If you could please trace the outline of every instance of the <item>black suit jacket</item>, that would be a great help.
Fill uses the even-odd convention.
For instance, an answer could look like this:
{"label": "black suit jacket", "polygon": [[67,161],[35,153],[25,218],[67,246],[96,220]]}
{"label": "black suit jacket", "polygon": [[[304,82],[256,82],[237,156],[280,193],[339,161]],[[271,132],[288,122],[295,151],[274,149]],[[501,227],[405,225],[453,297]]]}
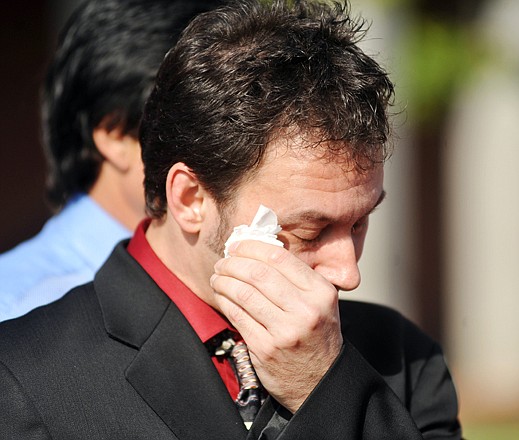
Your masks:
{"label": "black suit jacket", "polygon": [[[94,282],[74,289],[58,302],[39,308],[24,317],[0,324],[0,440],[37,439],[71,440],[94,439],[198,440],[271,439],[270,435],[260,433],[279,408],[272,398],[267,399],[250,432],[246,431],[238,413],[204,346],[176,307],[120,244],[96,276]],[[338,359],[297,413],[293,415],[279,436],[279,440],[358,439],[460,439],[455,391],[439,347],[412,324],[390,309],[374,305],[341,301],[340,307],[345,344]]]}

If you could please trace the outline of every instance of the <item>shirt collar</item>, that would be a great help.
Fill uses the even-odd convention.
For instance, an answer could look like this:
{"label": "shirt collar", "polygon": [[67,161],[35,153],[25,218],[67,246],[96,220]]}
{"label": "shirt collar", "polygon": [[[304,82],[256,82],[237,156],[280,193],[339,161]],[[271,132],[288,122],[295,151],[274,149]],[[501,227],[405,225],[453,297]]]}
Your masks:
{"label": "shirt collar", "polygon": [[235,331],[227,320],[214,309],[202,300],[183,283],[174,273],[169,270],[152,249],[146,237],[146,231],[152,219],[145,219],[140,223],[128,245],[127,249],[129,253],[143,268],[155,282],[175,304],[191,325],[203,343],[206,342],[219,333],[227,329]]}

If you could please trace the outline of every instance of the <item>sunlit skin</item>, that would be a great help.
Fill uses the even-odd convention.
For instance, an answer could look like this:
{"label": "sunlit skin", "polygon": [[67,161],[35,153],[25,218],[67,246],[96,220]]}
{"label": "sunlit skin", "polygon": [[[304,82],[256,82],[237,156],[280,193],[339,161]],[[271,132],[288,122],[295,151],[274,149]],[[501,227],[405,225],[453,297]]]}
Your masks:
{"label": "sunlit skin", "polygon": [[363,175],[355,171],[345,171],[346,164],[327,163],[330,161],[313,157],[312,153],[298,152],[270,159],[256,178],[241,189],[236,204],[237,208],[232,225],[250,223],[260,203],[264,204],[275,211],[283,231],[277,237],[285,243],[285,247],[338,288],[347,291],[354,290],[360,283],[360,274],[357,263],[362,253],[369,222],[369,216],[382,201],[385,194],[382,188],[383,170],[381,166]]}
{"label": "sunlit skin", "polygon": [[[314,150],[288,148],[272,145],[266,159],[257,174],[238,189],[231,212],[227,215],[229,234],[235,225],[250,223],[260,203],[274,210],[283,229],[279,236],[285,245],[285,249],[255,241],[243,241],[230,247],[231,258],[222,259],[207,243],[216,237],[220,221],[214,200],[192,182],[188,190],[181,191],[179,187],[185,188],[190,173],[178,165],[178,172],[171,172],[168,215],[165,221],[152,223],[147,235],[158,256],[202,299],[225,315],[245,339],[255,368],[262,383],[272,396],[293,413],[297,410],[328,370],[339,354],[343,345],[338,308],[338,289],[353,290],[360,284],[360,274],[357,264],[362,252],[370,214],[383,199],[383,169],[380,164],[361,174],[343,160],[324,158]],[[167,240],[175,240],[175,252],[168,251]],[[194,226],[195,211],[199,213],[199,227]],[[179,232],[184,239],[184,246],[177,245]],[[196,237],[186,241],[186,229]],[[186,210],[187,205],[197,209]],[[174,224],[168,216],[177,219]]]}

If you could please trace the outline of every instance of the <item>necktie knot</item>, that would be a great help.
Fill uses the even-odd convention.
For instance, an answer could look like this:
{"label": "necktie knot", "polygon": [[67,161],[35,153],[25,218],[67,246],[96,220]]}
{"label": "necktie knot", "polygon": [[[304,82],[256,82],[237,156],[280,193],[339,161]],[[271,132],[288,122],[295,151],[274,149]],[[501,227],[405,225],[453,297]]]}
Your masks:
{"label": "necktie knot", "polygon": [[266,396],[263,388],[257,376],[251,361],[247,347],[243,340],[239,338],[237,334],[227,330],[213,338],[206,344],[211,355],[222,356],[229,359],[239,385],[239,392],[235,401],[236,405],[245,424],[249,429]]}
{"label": "necktie knot", "polygon": [[238,334],[229,330],[224,330],[206,342],[205,344],[211,356],[221,356],[226,357],[230,356],[232,349],[236,344],[235,340],[239,339]]}

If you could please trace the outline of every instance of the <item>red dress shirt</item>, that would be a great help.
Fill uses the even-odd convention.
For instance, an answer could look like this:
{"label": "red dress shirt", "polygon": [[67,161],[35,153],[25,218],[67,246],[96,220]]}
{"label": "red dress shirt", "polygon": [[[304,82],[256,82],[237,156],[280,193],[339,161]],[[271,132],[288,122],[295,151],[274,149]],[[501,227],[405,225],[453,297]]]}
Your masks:
{"label": "red dress shirt", "polygon": [[[174,273],[169,270],[154,252],[147,239],[145,233],[150,223],[151,219],[147,219],[140,223],[128,245],[127,249],[130,255],[137,261],[156,283],[175,304],[190,324],[203,343],[205,343],[218,334],[226,329],[237,332],[226,319],[214,309],[202,300],[177,278]],[[212,360],[231,396],[235,400],[239,390],[239,385],[228,359],[222,359],[222,357],[212,356]]]}

